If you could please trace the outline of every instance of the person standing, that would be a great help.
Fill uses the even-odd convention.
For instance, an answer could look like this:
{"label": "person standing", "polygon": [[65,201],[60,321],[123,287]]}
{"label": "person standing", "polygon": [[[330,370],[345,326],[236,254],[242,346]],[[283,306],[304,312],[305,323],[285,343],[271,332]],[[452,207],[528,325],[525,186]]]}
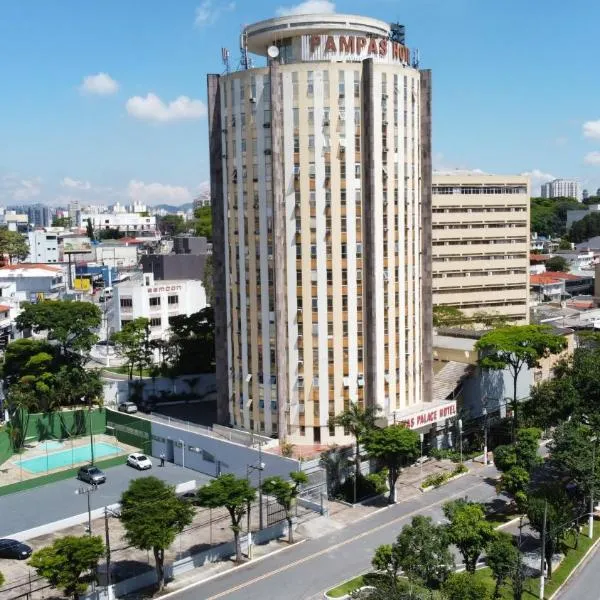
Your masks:
{"label": "person standing", "polygon": [[164,452],[161,452],[160,457],[160,467],[164,467],[165,465],[165,456]]}

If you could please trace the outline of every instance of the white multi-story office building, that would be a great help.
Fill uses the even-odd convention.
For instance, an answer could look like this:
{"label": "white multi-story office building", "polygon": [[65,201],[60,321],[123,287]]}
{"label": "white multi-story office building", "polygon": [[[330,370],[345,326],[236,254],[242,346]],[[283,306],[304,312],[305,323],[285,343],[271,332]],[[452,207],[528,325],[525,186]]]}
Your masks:
{"label": "white multi-story office building", "polygon": [[58,237],[57,233],[38,229],[33,231],[28,232],[29,254],[25,261],[31,263],[55,263],[59,261]]}
{"label": "white multi-story office building", "polygon": [[190,315],[206,308],[207,302],[205,290],[200,280],[191,280],[155,281],[152,273],[145,273],[141,279],[136,277],[114,285],[114,306],[112,327],[114,331],[120,331],[126,323],[140,317],[149,318],[151,335],[153,339],[164,338],[168,332],[171,317],[182,315]]}
{"label": "white multi-story office building", "polygon": [[484,313],[488,316],[498,316],[522,324],[529,321],[529,213],[530,199],[528,178],[524,176],[505,176],[458,172],[454,173],[434,173],[432,201],[433,306],[454,306],[470,317],[475,313]]}
{"label": "white multi-story office building", "polygon": [[[423,418],[409,418],[430,405],[431,396],[430,149],[430,71],[419,71],[398,29],[372,18],[334,14],[290,16],[258,22],[243,29],[249,52],[268,58],[268,66],[208,77],[216,319],[219,419],[249,430],[277,435],[299,444],[326,444],[348,440],[342,427],[329,427],[330,418],[346,409],[351,402],[378,407],[386,420],[423,424]],[[450,412],[428,413],[428,427]]]}
{"label": "white multi-story office building", "polygon": [[580,185],[576,180],[556,179],[541,185],[541,196],[544,198],[550,198],[565,197],[574,198],[579,200],[581,196],[580,191]]}

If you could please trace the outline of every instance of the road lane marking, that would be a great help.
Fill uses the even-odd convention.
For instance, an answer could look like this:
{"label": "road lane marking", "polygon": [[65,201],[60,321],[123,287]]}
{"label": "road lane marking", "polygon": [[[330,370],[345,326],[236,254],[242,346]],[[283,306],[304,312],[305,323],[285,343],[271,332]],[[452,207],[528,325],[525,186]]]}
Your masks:
{"label": "road lane marking", "polygon": [[[321,556],[360,539],[380,530],[387,528],[391,525],[458,497],[465,495],[465,493],[474,488],[479,487],[482,483],[477,483],[469,487],[463,489],[456,493],[441,499],[433,503],[386,522],[369,530],[356,535],[348,539],[323,549],[296,561],[285,565],[279,568],[247,581],[234,587],[207,598],[206,600],[217,600],[273,576]],[[190,588],[194,585],[200,585],[204,582],[198,582],[197,584],[193,584]]]}

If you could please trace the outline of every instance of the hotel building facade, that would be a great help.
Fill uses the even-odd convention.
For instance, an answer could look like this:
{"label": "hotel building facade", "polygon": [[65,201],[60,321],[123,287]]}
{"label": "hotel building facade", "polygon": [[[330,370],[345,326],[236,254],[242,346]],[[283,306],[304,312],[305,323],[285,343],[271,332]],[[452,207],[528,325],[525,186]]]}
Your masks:
{"label": "hotel building facade", "polygon": [[529,301],[530,191],[528,177],[491,175],[457,171],[456,173],[434,173],[432,200],[432,270],[433,306],[454,306],[469,316],[479,312],[499,316],[516,324],[529,323]]}
{"label": "hotel building facade", "polygon": [[409,50],[388,23],[369,18],[336,14],[288,16],[246,26],[242,37],[250,53],[265,58],[268,66],[208,76],[208,99],[217,352],[218,420],[246,430],[284,438],[296,444],[328,444],[350,440],[342,427],[330,427],[330,419],[353,403],[378,407],[389,424],[427,407],[431,398],[432,359],[431,336],[431,165],[430,132],[431,74],[411,62]]}

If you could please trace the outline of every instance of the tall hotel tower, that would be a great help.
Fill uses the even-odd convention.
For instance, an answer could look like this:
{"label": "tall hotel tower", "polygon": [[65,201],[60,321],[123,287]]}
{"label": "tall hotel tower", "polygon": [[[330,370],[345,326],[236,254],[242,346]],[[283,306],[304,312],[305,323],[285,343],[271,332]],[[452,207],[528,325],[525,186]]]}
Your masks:
{"label": "tall hotel tower", "polygon": [[[246,430],[287,439],[296,444],[327,444],[349,440],[343,427],[330,427],[330,419],[354,403],[377,406],[388,423],[403,419],[404,413],[422,410],[431,400],[431,230],[430,71],[420,71],[404,42],[404,27],[365,17],[327,14],[290,16],[266,20],[246,27],[242,35],[243,57],[241,70],[208,76],[208,92],[217,348],[218,420]],[[257,56],[266,67],[249,68],[246,51]]]}

